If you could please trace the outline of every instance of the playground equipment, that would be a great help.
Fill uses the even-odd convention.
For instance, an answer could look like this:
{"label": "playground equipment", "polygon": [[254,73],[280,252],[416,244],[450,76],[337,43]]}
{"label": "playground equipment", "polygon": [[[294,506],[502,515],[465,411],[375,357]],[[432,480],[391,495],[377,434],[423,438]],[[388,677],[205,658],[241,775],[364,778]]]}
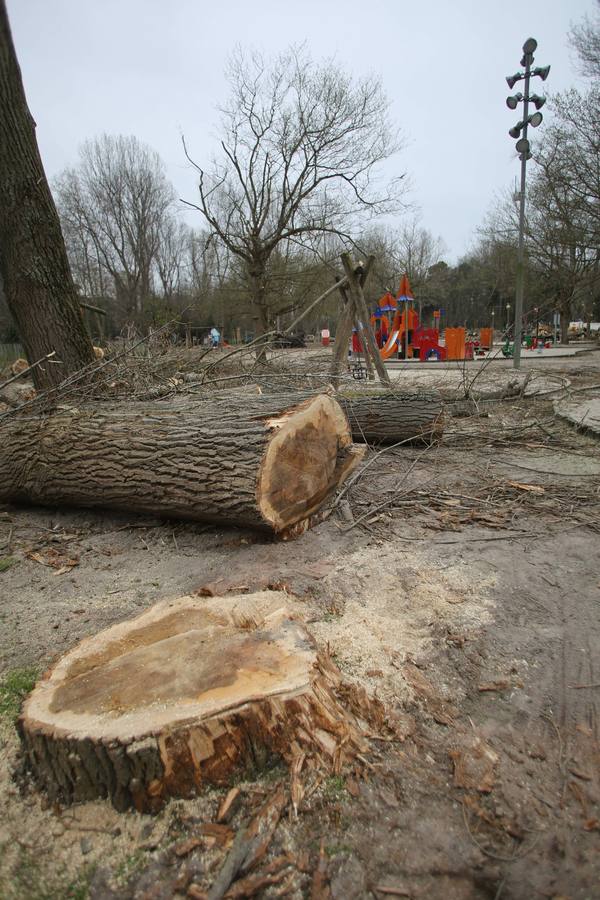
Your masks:
{"label": "playground equipment", "polygon": [[[446,348],[439,343],[439,330],[435,328],[424,328],[420,325],[418,313],[409,304],[414,299],[407,275],[403,274],[397,297],[388,292],[381,299],[371,319],[376,335],[380,336],[380,355],[384,360],[397,356],[403,358],[418,358],[422,362],[432,358],[442,360],[446,359]],[[391,326],[387,314],[393,312]],[[383,334],[387,334],[387,339],[383,340]]]}

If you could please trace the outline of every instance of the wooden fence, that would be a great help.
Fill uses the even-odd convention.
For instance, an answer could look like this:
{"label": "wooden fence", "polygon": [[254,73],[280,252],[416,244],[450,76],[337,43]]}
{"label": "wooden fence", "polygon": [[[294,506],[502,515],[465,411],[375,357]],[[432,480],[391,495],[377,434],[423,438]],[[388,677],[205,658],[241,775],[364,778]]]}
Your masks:
{"label": "wooden fence", "polygon": [[18,358],[24,356],[23,347],[17,343],[0,343],[0,370],[13,362]]}

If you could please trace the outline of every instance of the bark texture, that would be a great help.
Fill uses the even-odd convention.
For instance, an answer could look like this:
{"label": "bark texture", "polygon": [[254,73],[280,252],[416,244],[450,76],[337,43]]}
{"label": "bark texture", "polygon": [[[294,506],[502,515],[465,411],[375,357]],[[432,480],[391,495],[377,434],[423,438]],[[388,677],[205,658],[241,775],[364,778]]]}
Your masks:
{"label": "bark texture", "polygon": [[27,766],[50,799],[69,803],[107,796],[119,810],[134,806],[140,811],[157,811],[168,797],[190,796],[209,785],[224,785],[241,772],[263,768],[272,758],[282,758],[292,766],[300,758],[334,773],[367,749],[367,721],[378,727],[383,723],[383,707],[362,690],[345,686],[331,661],[318,655],[310,635],[285,607],[287,596],[276,591],[206,600],[190,597],[159,603],[137,618],[119,624],[81,642],[47,673],[26,701],[18,726]]}
{"label": "bark texture", "polygon": [[28,109],[20,71],[12,39],[4,0],[0,0],[0,278],[9,308],[15,321],[30,364],[56,350],[56,361],[46,363],[32,371],[37,389],[54,387],[68,375],[94,360],[92,344],[85,330],[76,290],[71,275],[57,211],[46,179],[35,136],[35,123]]}
{"label": "bark texture", "polygon": [[440,395],[435,392],[424,392],[414,393],[391,391],[362,396],[350,397],[343,394],[337,395],[337,399],[347,415],[354,440],[360,442],[388,444],[404,441],[416,441],[431,442],[440,438],[443,431],[443,405]]}
{"label": "bark texture", "polygon": [[337,401],[326,395],[314,395],[299,402],[297,394],[230,398],[191,404],[122,404],[118,407],[93,406],[61,410],[42,417],[6,419],[0,427],[0,500],[110,508],[196,520],[236,524],[265,529],[288,536],[303,531],[310,517],[359,461],[363,451],[352,446],[347,420]]}

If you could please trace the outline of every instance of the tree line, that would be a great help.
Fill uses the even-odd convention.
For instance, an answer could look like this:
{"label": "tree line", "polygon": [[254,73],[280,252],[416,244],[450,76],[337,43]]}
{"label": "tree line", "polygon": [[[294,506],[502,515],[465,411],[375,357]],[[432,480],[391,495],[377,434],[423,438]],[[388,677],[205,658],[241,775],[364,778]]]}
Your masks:
{"label": "tree line", "polygon": [[[368,290],[373,304],[387,290],[395,291],[403,271],[408,274],[425,320],[441,308],[443,324],[471,327],[508,325],[515,286],[517,208],[509,194],[496,202],[478,232],[475,246],[455,265],[447,264],[443,242],[421,226],[408,202],[404,174],[390,181],[381,180],[381,164],[402,150],[401,136],[390,119],[388,101],[378,78],[352,78],[335,61],[314,62],[303,46],[290,48],[273,59],[237,50],[229,64],[230,97],[221,114],[219,147],[212,162],[198,161],[184,140],[183,151],[197,175],[197,197],[179,202],[159,155],[135,137],[102,134],[81,146],[78,161],[55,178],[52,188],[72,277],[67,293],[106,314],[92,319],[91,326],[111,338],[132,327],[142,332],[176,319],[200,336],[214,324],[231,340],[284,328],[304,305],[332,284],[338,270],[339,253],[350,246],[357,254],[377,256]],[[571,316],[598,317],[600,229],[600,19],[584,19],[569,35],[585,76],[584,87],[553,96],[548,105],[553,112],[530,166],[526,223],[528,260],[525,310],[530,322],[534,309],[549,320],[553,309],[560,310],[565,331]],[[12,294],[11,260],[4,249],[0,259],[5,298],[0,295],[0,340],[9,340],[23,330],[24,314]],[[306,330],[335,326],[339,310],[334,298],[305,321]],[[16,98],[8,77],[0,81],[6,111]],[[5,206],[5,236],[14,223],[9,204]],[[10,38],[3,0],[6,48]],[[191,225],[190,211],[197,214],[198,227]],[[57,228],[51,215],[43,227]],[[382,226],[380,222],[396,220],[400,226]],[[31,197],[27,186],[19,200]],[[10,184],[0,184],[6,198]]]}

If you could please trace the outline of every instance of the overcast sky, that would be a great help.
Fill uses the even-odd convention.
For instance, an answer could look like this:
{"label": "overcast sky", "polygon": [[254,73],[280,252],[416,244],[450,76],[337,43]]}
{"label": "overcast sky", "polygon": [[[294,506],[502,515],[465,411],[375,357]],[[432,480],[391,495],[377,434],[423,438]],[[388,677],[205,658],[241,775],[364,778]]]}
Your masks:
{"label": "overcast sky", "polygon": [[305,41],[314,58],[332,56],[352,73],[380,75],[406,146],[389,165],[390,174],[408,173],[412,184],[411,200],[422,210],[422,224],[446,242],[449,263],[466,253],[495,194],[513,183],[519,162],[507,132],[519,116],[504,106],[508,91],[504,77],[518,70],[522,44],[529,35],[538,40],[535,64],[553,66],[546,84],[535,78],[537,92],[561,90],[577,82],[573,58],[566,41],[570,25],[596,9],[594,0],[521,0],[512,4],[489,0],[260,0],[8,0],[8,9],[30,109],[36,121],[42,156],[49,178],[76,161],[79,144],[101,132],[133,134],[159,151],[179,195],[195,201],[194,177],[182,154],[181,133],[185,135],[191,154],[201,164],[206,164],[216,144],[219,104],[228,96],[223,71],[228,54],[237,43],[274,54],[292,43]]}

